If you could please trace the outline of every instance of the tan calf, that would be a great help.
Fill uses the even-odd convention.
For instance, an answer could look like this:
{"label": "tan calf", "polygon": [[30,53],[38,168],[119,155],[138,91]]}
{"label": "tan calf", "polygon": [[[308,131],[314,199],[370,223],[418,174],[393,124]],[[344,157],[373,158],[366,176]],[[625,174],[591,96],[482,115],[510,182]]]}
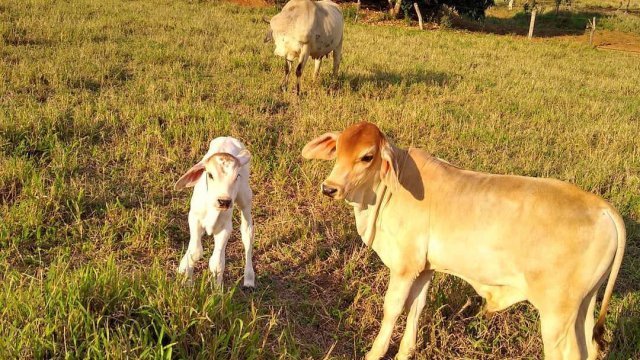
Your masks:
{"label": "tan calf", "polygon": [[[501,310],[519,301],[527,300],[539,310],[545,359],[595,359],[608,305],[623,256],[625,241],[624,222],[616,210],[601,198],[559,180],[487,174],[460,169],[417,149],[403,149],[393,146],[374,124],[363,122],[345,129],[342,133],[327,133],[313,140],[305,146],[301,154],[308,159],[336,160],[333,170],[322,186],[322,193],[336,199],[345,199],[354,209],[357,229],[366,244],[372,247],[390,270],[390,280],[384,303],[384,315],[380,331],[365,359],[379,359],[386,354],[396,320],[405,306],[408,310],[407,324],[397,357],[402,360],[410,357],[415,348],[419,317],[426,300],[426,292],[434,271],[449,273],[464,279],[486,300],[489,312]],[[598,320],[594,325],[594,310],[597,291],[610,272]]]}

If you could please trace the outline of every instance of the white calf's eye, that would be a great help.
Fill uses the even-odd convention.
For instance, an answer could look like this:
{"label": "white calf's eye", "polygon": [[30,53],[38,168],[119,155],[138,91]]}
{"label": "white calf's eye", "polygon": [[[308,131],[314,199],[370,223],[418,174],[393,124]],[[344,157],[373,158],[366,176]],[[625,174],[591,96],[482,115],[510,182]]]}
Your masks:
{"label": "white calf's eye", "polygon": [[207,173],[207,175],[209,178],[209,179],[213,180],[213,177],[211,173]]}

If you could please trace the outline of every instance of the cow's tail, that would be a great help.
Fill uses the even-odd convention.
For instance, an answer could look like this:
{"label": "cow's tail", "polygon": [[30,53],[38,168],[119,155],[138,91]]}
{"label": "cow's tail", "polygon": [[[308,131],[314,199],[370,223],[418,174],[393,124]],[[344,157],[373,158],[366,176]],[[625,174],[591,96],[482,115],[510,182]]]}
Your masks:
{"label": "cow's tail", "polygon": [[615,226],[617,233],[617,249],[611,266],[611,270],[602,301],[599,316],[593,330],[593,338],[601,350],[604,345],[604,341],[603,337],[604,333],[604,324],[609,303],[612,296],[614,285],[620,269],[624,253],[626,238],[626,234],[624,221],[618,213],[611,210],[607,210],[608,215],[610,216]]}

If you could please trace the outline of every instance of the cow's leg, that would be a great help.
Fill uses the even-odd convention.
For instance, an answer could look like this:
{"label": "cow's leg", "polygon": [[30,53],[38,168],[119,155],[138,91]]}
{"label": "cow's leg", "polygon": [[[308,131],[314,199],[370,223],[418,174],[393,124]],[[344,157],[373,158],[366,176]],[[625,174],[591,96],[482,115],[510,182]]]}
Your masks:
{"label": "cow's leg", "polygon": [[316,81],[319,74],[322,60],[322,57],[319,58],[314,60],[315,61],[314,65],[314,69],[313,80]]}
{"label": "cow's leg", "polygon": [[426,303],[427,291],[434,272],[431,270],[424,270],[419,276],[412,285],[406,304],[405,304],[408,309],[408,312],[405,331],[402,339],[396,359],[401,360],[409,359],[415,350],[417,333],[419,321],[422,311]]}
{"label": "cow's leg", "polygon": [[[593,338],[593,333],[595,321],[594,320],[594,311],[596,302],[597,288],[594,292],[585,298],[581,307],[581,310],[577,322],[578,327],[577,331],[583,352],[587,354],[587,360],[593,360],[597,359],[598,351],[598,344]],[[585,337],[580,337],[581,334]]]}
{"label": "cow's leg", "polygon": [[282,81],[281,82],[281,89],[283,92],[287,90],[288,78],[291,71],[292,65],[292,61],[288,60],[285,57],[284,72],[284,76]]}
{"label": "cow's leg", "polygon": [[578,306],[561,306],[558,304],[553,308],[540,310],[541,329],[544,347],[545,360],[582,360],[584,357],[581,353],[576,334],[576,323],[578,312]]}
{"label": "cow's leg", "polygon": [[197,217],[190,213],[188,223],[189,221],[190,239],[187,250],[180,263],[178,269],[178,273],[183,274],[191,281],[193,273],[193,268],[196,262],[202,257],[203,249],[201,241],[204,231],[204,229],[201,225]]}
{"label": "cow's leg", "polygon": [[298,64],[296,70],[296,92],[298,96],[300,93],[300,78],[301,78],[304,67],[309,57],[310,52],[309,45],[303,45],[299,58]]}
{"label": "cow's leg", "polygon": [[228,222],[224,227],[224,228],[214,235],[214,240],[215,244],[213,253],[209,261],[209,268],[212,273],[215,277],[217,286],[222,285],[223,279],[223,274],[225,266],[225,254],[226,246],[231,234],[232,228],[232,223],[230,218]]}
{"label": "cow's leg", "polygon": [[384,305],[384,314],[380,330],[373,344],[371,349],[367,354],[365,360],[376,360],[384,356],[388,349],[390,340],[397,318],[402,313],[403,308],[415,279],[415,275],[407,274],[400,274],[392,272],[390,276],[389,286],[385,296]]}
{"label": "cow's leg", "polygon": [[333,51],[333,78],[337,77],[337,76],[339,69],[341,58],[342,44],[342,40],[341,40],[339,45]]}
{"label": "cow's leg", "polygon": [[251,211],[251,202],[247,203],[241,209],[242,214],[241,221],[241,233],[245,254],[245,259],[244,280],[243,285],[246,287],[255,287],[255,275],[252,262],[252,257],[254,237],[254,232]]}

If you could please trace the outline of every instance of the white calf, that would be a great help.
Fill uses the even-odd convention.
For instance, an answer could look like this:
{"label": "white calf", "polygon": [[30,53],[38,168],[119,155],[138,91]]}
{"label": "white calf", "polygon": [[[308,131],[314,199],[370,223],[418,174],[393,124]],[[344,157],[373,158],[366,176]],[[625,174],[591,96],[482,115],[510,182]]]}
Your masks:
{"label": "white calf", "polygon": [[204,232],[214,236],[215,245],[214,250],[209,262],[209,268],[216,277],[216,281],[218,285],[222,284],[225,261],[225,249],[232,230],[232,209],[235,202],[242,212],[241,225],[241,231],[245,254],[244,287],[255,287],[255,276],[252,263],[252,253],[254,233],[251,213],[252,199],[252,192],[249,185],[249,167],[250,153],[239,140],[229,137],[219,137],[211,141],[209,150],[202,159],[184,174],[174,186],[178,190],[188,187],[194,187],[189,214],[190,241],[186,252],[179,265],[178,272],[192,278],[194,264],[201,258],[203,251],[201,240]]}

